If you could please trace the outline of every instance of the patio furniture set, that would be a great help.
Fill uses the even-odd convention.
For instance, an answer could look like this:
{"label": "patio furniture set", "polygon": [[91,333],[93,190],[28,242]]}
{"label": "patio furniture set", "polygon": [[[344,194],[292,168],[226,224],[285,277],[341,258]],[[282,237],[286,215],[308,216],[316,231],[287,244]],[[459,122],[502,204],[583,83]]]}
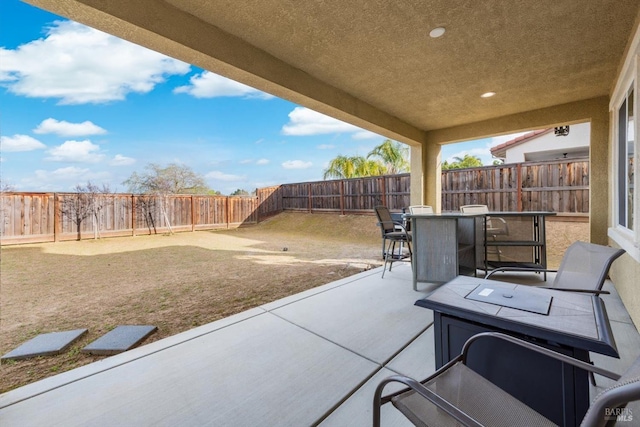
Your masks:
{"label": "patio furniture set", "polygon": [[[380,426],[380,405],[390,402],[416,425],[433,426],[528,425],[599,426],[611,421],[633,418],[624,408],[627,402],[640,400],[640,357],[622,376],[595,366],[590,361],[590,352],[619,357],[604,305],[599,297],[611,265],[625,250],[577,241],[566,250],[558,270],[547,270],[546,261],[544,219],[549,213],[542,212],[493,214],[480,205],[462,208],[462,213],[438,214],[409,213],[402,218],[411,225],[397,224],[392,237],[407,246],[410,257],[392,256],[395,248],[390,244],[385,254],[385,267],[399,260],[411,260],[415,290],[417,281],[445,283],[415,305],[434,310],[436,372],[423,381],[396,375],[381,382],[375,393],[373,411],[374,426]],[[527,286],[489,279],[496,273],[531,272],[556,274],[552,286]],[[589,377],[595,386],[594,373],[618,381],[589,404]],[[510,234],[509,217],[529,223],[530,238],[503,239]],[[505,259],[502,247],[531,247],[532,260],[516,261]],[[383,397],[384,388],[391,383],[400,383],[407,386],[402,390]],[[481,268],[487,272],[484,279],[474,277]]]}

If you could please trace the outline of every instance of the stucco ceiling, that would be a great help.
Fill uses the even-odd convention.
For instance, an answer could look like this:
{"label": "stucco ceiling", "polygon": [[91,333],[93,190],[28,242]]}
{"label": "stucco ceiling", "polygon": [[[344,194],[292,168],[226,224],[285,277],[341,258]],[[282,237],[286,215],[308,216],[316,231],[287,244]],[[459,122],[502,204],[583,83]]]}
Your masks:
{"label": "stucco ceiling", "polygon": [[[640,0],[539,0],[535,1],[473,0],[335,0],[313,1],[287,0],[109,0],[27,0],[33,4],[299,103],[373,130],[389,129],[409,139],[419,140],[421,133],[592,98],[609,95],[639,11]],[[446,27],[445,35],[434,40],[428,33],[435,27]],[[497,95],[484,100],[480,95],[490,90]]]}

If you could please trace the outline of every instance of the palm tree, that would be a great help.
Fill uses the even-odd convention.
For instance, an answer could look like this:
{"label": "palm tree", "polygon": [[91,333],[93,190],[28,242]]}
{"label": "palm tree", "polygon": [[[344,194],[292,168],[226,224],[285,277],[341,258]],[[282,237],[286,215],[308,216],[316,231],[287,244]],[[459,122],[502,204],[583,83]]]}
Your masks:
{"label": "palm tree", "polygon": [[358,177],[382,175],[385,173],[385,167],[379,161],[369,160],[361,156],[347,156],[339,155],[330,162],[327,168],[324,172],[324,179],[331,178],[345,179]]}
{"label": "palm tree", "polygon": [[385,166],[386,170],[386,174],[395,174],[403,172],[408,172],[410,169],[410,165],[408,160],[409,148],[403,144],[387,139],[374,148],[367,156],[367,158],[374,157],[374,156],[379,158]]}
{"label": "palm tree", "polygon": [[454,161],[449,164],[446,160],[442,165],[442,170],[457,169],[464,168],[479,167],[483,166],[481,159],[479,157],[468,154],[465,154],[464,157],[454,157]]}

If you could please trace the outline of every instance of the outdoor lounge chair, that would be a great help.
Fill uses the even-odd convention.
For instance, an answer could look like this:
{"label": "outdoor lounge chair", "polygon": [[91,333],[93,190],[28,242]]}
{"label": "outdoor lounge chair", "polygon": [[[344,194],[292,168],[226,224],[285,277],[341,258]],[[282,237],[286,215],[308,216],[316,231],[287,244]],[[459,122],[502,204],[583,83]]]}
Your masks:
{"label": "outdoor lounge chair", "polygon": [[[387,207],[383,206],[377,206],[374,208],[378,221],[378,225],[380,226],[382,235],[385,261],[382,276],[384,279],[384,274],[387,268],[388,263],[390,272],[394,261],[406,261],[407,256],[402,254],[402,247],[406,244],[409,253],[408,257],[410,262],[412,257],[411,244],[411,235],[406,229],[403,223],[393,220]],[[396,244],[400,243],[400,253],[396,254]]]}
{"label": "outdoor lounge chair", "polygon": [[[389,401],[415,425],[440,427],[451,426],[551,426],[556,424],[467,367],[467,352],[474,343],[486,338],[495,338],[505,340],[552,358],[587,371],[597,373],[617,381],[616,383],[599,394],[592,402],[581,423],[582,427],[605,426],[611,419],[615,420],[617,416],[628,402],[640,400],[640,356],[622,376],[556,352],[504,334],[492,332],[485,332],[473,336],[466,342],[460,355],[452,360],[426,379],[420,382],[411,378],[398,375],[387,378],[380,383],[375,392],[373,404],[373,427],[380,426],[380,407]],[[391,382],[401,383],[409,387],[382,398],[383,388]]]}
{"label": "outdoor lounge chair", "polygon": [[555,270],[521,267],[504,267],[498,268],[488,273],[485,278],[490,278],[494,273],[511,271],[528,272],[557,272],[553,283],[550,288],[564,291],[585,292],[597,294],[608,293],[602,289],[612,263],[626,251],[618,249],[587,242],[577,241],[568,247],[563,256],[559,269]]}

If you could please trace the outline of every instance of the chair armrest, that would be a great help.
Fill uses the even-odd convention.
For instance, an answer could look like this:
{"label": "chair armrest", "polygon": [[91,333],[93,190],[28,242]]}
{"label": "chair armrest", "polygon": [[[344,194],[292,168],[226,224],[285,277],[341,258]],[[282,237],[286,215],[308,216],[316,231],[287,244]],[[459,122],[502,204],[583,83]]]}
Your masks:
{"label": "chair armrest", "polygon": [[399,375],[394,375],[383,380],[376,389],[374,397],[374,403],[373,414],[374,418],[373,423],[374,427],[380,426],[380,408],[382,404],[391,400],[391,396],[388,396],[383,399],[381,397],[384,386],[391,382],[399,382],[409,387],[402,392],[405,392],[411,389],[447,413],[465,426],[474,427],[483,427],[483,426],[458,408],[454,406],[434,392],[424,386],[419,382],[411,378]]}
{"label": "chair armrest", "polygon": [[500,222],[501,223],[497,225],[492,223],[493,226],[492,229],[497,230],[501,232],[501,234],[508,235],[509,235],[509,229],[507,221],[504,218],[490,215],[492,216],[490,216],[486,217],[492,221],[496,220]]}
{"label": "chair armrest", "polygon": [[399,227],[405,234],[408,234],[408,232],[405,225],[401,222],[394,221],[393,223],[395,227]]}
{"label": "chair armrest", "polygon": [[565,355],[557,352],[505,334],[496,332],[485,332],[474,335],[467,340],[463,347],[462,354],[462,359],[465,364],[468,350],[473,343],[481,339],[493,337],[507,341],[536,352],[587,371],[593,372],[614,380],[618,380],[621,376],[615,373]]}
{"label": "chair armrest", "polygon": [[516,271],[517,272],[546,272],[557,273],[558,270],[527,267],[501,267],[493,270],[487,274],[486,274],[484,278],[487,279],[495,273],[500,272]]}
{"label": "chair armrest", "polygon": [[554,290],[572,292],[585,293],[589,293],[597,295],[604,294],[610,294],[610,292],[605,290],[580,289],[564,288],[545,287],[541,287],[539,288]]}

